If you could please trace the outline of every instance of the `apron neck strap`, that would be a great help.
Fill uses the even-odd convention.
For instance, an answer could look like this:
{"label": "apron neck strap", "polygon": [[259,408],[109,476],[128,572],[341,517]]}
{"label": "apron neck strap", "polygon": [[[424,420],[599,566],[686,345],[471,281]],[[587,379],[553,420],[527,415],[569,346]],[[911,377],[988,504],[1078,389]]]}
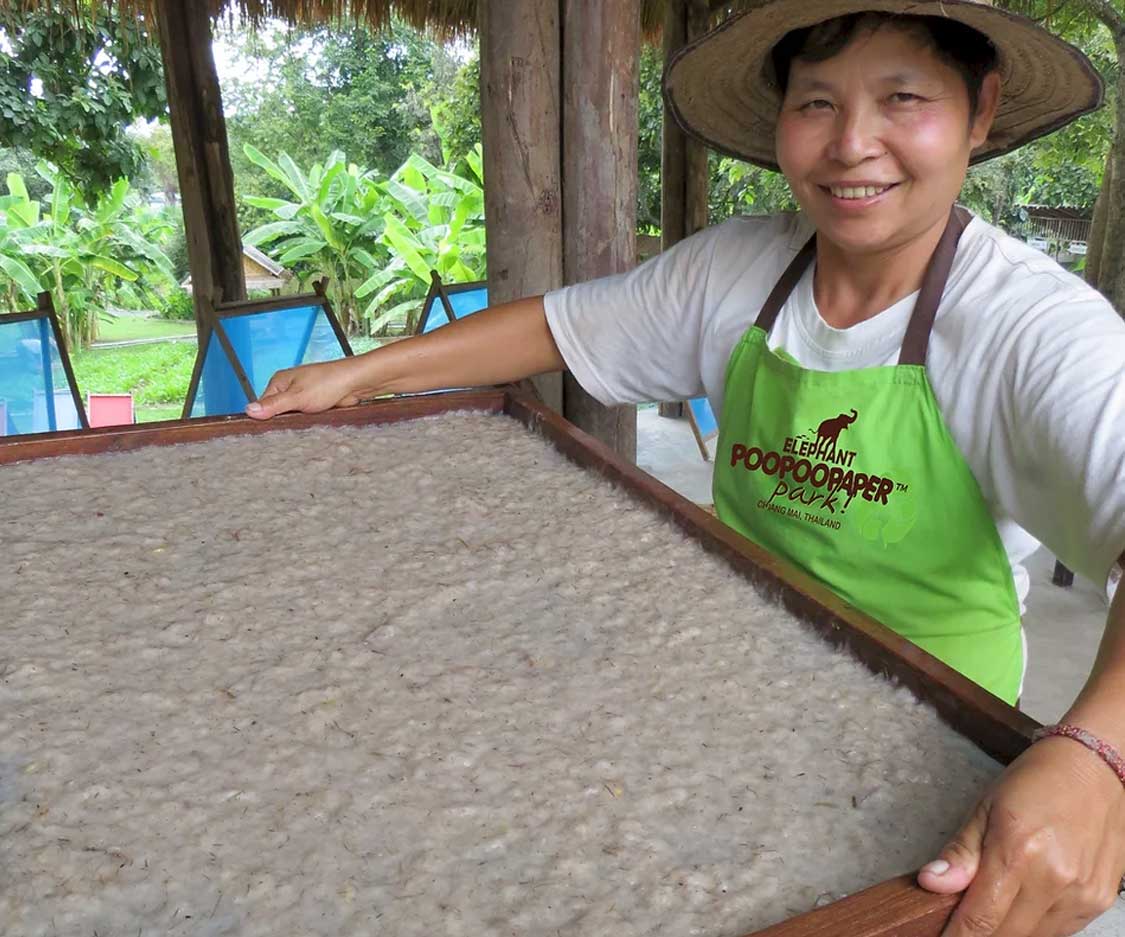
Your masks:
{"label": "apron neck strap", "polygon": [[964,208],[954,205],[942,236],[928,264],[915,306],[902,343],[899,360],[899,365],[925,365],[930,336],[937,312],[955,256],[960,237],[972,216]]}
{"label": "apron neck strap", "polygon": [[[928,264],[914,309],[901,347],[899,365],[924,365],[931,331],[954,258],[960,237],[972,216],[967,210],[955,205],[952,209],[944,232]],[[755,324],[768,335],[785,303],[815,256],[816,235],[814,234],[793,259],[769,295],[759,314]]]}
{"label": "apron neck strap", "polygon": [[759,328],[769,335],[781,309],[815,256],[816,237],[815,232],[793,259],[773,288],[761,310],[755,324]]}

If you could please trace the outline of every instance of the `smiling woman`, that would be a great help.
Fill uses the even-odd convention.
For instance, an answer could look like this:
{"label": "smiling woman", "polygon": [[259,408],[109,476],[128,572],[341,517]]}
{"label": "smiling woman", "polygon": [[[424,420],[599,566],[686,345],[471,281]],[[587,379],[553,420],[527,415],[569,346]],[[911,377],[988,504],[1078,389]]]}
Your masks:
{"label": "smiling woman", "polygon": [[[845,17],[787,35],[771,55],[776,78],[784,93],[776,129],[777,159],[798,201],[820,235],[816,299],[823,321],[844,329],[871,317],[914,291],[945,227],[950,208],[962,186],[972,152],[987,140],[1000,97],[995,51],[983,36],[960,24],[949,25],[930,18],[867,14]],[[887,277],[887,268],[897,269],[898,276]]]}

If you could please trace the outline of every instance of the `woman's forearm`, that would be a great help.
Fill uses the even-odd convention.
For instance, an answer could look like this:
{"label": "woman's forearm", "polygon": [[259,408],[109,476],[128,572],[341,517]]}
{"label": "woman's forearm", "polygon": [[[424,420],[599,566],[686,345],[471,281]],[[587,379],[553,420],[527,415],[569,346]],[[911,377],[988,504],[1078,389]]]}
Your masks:
{"label": "woman's forearm", "polygon": [[358,356],[286,369],[273,375],[259,399],[248,404],[246,413],[256,419],[266,419],[289,411],[318,412],[384,395],[511,382],[566,367],[549,329],[542,297],[533,297],[487,309],[428,334],[407,339]]}
{"label": "woman's forearm", "polygon": [[1118,587],[1110,609],[1106,626],[1094,667],[1083,689],[1062,720],[1078,725],[1114,744],[1119,749],[1125,749],[1125,587]]}
{"label": "woman's forearm", "polygon": [[378,348],[355,359],[354,393],[361,398],[397,393],[420,392],[445,388],[506,383],[565,368],[565,364],[548,327],[543,297],[537,296],[493,307],[426,334]]}

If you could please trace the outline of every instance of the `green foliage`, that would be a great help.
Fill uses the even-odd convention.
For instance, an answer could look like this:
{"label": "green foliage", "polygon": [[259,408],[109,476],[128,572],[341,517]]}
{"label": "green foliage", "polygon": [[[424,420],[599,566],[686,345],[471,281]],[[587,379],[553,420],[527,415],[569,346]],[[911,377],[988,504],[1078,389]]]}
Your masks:
{"label": "green foliage", "polygon": [[286,153],[275,161],[248,144],[245,155],[287,189],[288,199],[248,195],[246,203],[269,211],[275,219],[245,234],[245,243],[256,245],[273,244],[277,261],[294,269],[303,286],[327,276],[330,297],[344,328],[354,332],[362,319],[371,332],[393,323],[407,328],[429,285],[431,267],[452,283],[483,278],[484,260],[483,195],[479,149],[465,160],[474,179],[442,170],[418,155],[411,155],[389,178],[346,162],[343,153],[335,151],[324,165],[315,162],[306,174]]}
{"label": "green foliage", "polygon": [[194,320],[194,305],[192,294],[177,286],[168,290],[159,309],[160,318],[172,320]]}
{"label": "green foliage", "polygon": [[445,282],[470,282],[486,278],[483,173],[480,147],[464,160],[474,179],[443,171],[413,154],[381,188],[386,193],[383,243],[390,261],[370,265],[372,276],[355,291],[357,299],[373,296],[363,312],[372,333],[398,322],[409,331],[431,282],[430,270],[436,270]]}
{"label": "green foliage", "polygon": [[480,84],[480,69],[479,52],[475,52],[468,60],[458,68],[451,80],[446,80],[435,71],[435,77],[422,89],[422,99],[428,106],[433,129],[441,144],[441,159],[446,167],[450,167],[481,145]]}
{"label": "green foliage", "polygon": [[30,198],[42,202],[48,200],[51,186],[37,174],[35,168],[39,160],[34,154],[27,150],[18,148],[11,149],[0,146],[0,180],[5,180],[10,173],[17,173],[23,178]]}
{"label": "green foliage", "polygon": [[711,184],[710,189],[710,214],[714,221],[735,214],[766,214],[793,210],[797,207],[786,179],[781,173],[769,171],[738,160],[712,153],[710,157]]}
{"label": "green foliage", "polygon": [[150,344],[116,348],[90,349],[73,355],[72,359],[76,380],[82,393],[133,393],[135,405],[144,406],[162,403],[183,403],[195,360],[196,346],[194,342],[161,342]]}
{"label": "green foliage", "polygon": [[277,261],[294,269],[301,287],[308,290],[315,279],[328,278],[330,298],[344,329],[354,329],[357,319],[354,291],[356,283],[365,275],[364,255],[379,241],[384,228],[375,173],[346,162],[343,152],[333,152],[325,164],[314,163],[306,174],[285,152],[275,161],[247,143],[244,148],[247,158],[287,190],[288,199],[263,196],[246,196],[247,204],[266,210],[277,219],[245,233],[243,242],[255,246],[271,244]]}
{"label": "green foliage", "polygon": [[646,44],[642,49],[640,60],[640,95],[638,103],[639,140],[638,153],[638,182],[637,221],[638,231],[647,234],[658,234],[661,228],[662,206],[662,143],[664,108],[660,89],[663,66],[663,56],[659,51]]}
{"label": "green foliage", "polygon": [[8,196],[0,196],[0,271],[7,275],[0,282],[9,309],[32,305],[39,290],[51,291],[66,342],[71,349],[84,346],[96,338],[99,315],[112,304],[134,308],[152,301],[154,287],[166,285],[171,276],[171,264],[157,245],[170,228],[162,216],[139,204],[126,179],[120,179],[107,191],[99,195],[93,208],[84,207],[74,186],[55,168],[42,161],[36,171],[50,186],[50,198],[45,204],[30,198],[22,176],[14,172],[7,177]]}
{"label": "green foliage", "polygon": [[[247,156],[247,144],[267,153],[286,152],[298,166],[310,166],[336,150],[346,152],[358,164],[389,175],[413,150],[438,163],[443,160],[441,146],[432,124],[431,106],[455,84],[459,64],[445,47],[400,24],[376,33],[363,26],[350,23],[312,30],[265,29],[255,34],[240,30],[223,37],[239,73],[224,80],[223,89],[232,164],[239,198],[239,217],[245,229],[262,224],[270,215],[246,201],[245,196],[288,198],[287,187]],[[471,136],[472,118],[445,109],[447,121],[460,135]]]}
{"label": "green foliage", "polygon": [[[664,112],[661,88],[663,57],[659,50],[645,45],[640,57],[640,95],[638,109],[639,133],[637,222],[640,233],[658,234],[661,228],[662,146]],[[709,221],[714,223],[736,214],[759,214],[790,210],[796,207],[783,176],[740,161],[709,153]]]}
{"label": "green foliage", "polygon": [[53,162],[86,197],[107,189],[116,178],[132,176],[140,164],[140,153],[124,130],[137,117],[154,118],[166,110],[160,51],[140,22],[120,15],[110,4],[75,3],[21,13],[9,6],[0,9],[0,76],[0,137],[8,146],[21,147]]}

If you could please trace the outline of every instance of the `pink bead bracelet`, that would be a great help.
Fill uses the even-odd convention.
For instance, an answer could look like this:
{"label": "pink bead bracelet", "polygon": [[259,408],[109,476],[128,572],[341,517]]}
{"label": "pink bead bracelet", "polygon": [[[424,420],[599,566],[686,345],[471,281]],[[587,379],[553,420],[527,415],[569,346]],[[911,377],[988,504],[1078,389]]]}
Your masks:
{"label": "pink bead bracelet", "polygon": [[1121,782],[1125,785],[1125,758],[1111,745],[1084,729],[1070,724],[1058,724],[1042,727],[1034,732],[1032,739],[1033,743],[1051,736],[1059,736],[1071,739],[1081,744],[1099,756],[1115,773]]}

